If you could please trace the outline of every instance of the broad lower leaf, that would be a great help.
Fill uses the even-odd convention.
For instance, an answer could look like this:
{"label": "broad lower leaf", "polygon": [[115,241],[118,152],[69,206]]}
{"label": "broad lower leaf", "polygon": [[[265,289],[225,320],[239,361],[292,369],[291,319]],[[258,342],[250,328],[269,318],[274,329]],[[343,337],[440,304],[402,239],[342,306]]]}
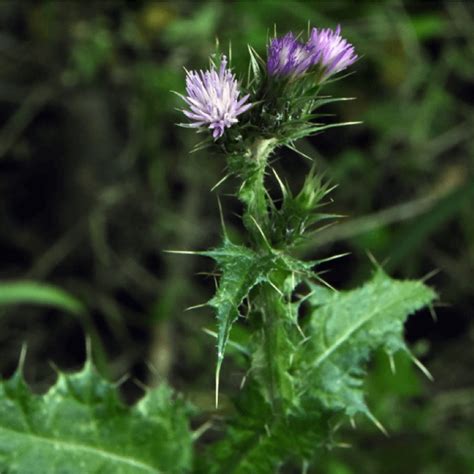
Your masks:
{"label": "broad lower leaf", "polygon": [[317,289],[309,300],[313,307],[310,326],[311,335],[302,357],[302,369],[306,380],[303,392],[321,401],[326,410],[343,411],[351,417],[360,411],[370,415],[364,401],[362,385],[365,372],[365,365],[374,350],[381,348],[390,355],[400,350],[408,351],[403,338],[404,322],[410,314],[432,303],[436,296],[433,290],[418,281],[398,281],[390,278],[379,268],[371,281],[360,288],[352,291],[332,292],[322,289]]}
{"label": "broad lower leaf", "polygon": [[77,299],[65,291],[55,286],[49,284],[32,281],[23,280],[23,281],[0,282],[0,305],[6,305],[30,303],[51,306],[77,314],[81,313],[85,311],[83,304]]}
{"label": "broad lower leaf", "polygon": [[32,394],[19,371],[10,379],[0,383],[0,471],[17,474],[50,473],[75,474],[79,473],[96,474],[186,473],[190,469],[192,443],[186,416],[187,409],[182,400],[174,398],[170,388],[165,385],[147,392],[144,398],[132,407],[126,406],[119,400],[115,386],[101,378],[89,362],[82,371],[71,375],[59,374],[56,384],[44,395]]}

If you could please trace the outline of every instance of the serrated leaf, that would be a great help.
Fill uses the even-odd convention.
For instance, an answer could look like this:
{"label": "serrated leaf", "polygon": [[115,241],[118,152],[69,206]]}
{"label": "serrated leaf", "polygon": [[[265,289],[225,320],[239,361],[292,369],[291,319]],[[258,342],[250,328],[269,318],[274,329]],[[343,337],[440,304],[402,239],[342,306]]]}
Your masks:
{"label": "serrated leaf", "polygon": [[239,307],[254,286],[265,280],[266,276],[272,267],[273,256],[270,254],[260,255],[245,247],[234,244],[226,238],[222,246],[214,250],[201,253],[214,259],[222,273],[216,295],[207,303],[216,309],[218,324],[217,348],[216,391],[218,387],[219,374],[232,325],[237,319],[239,315]]}
{"label": "serrated leaf", "polygon": [[390,278],[379,268],[370,282],[356,290],[339,292],[315,291],[309,300],[313,307],[310,326],[311,337],[302,359],[303,372],[308,382],[303,391],[320,401],[328,410],[343,411],[351,417],[359,412],[369,413],[364,401],[362,386],[366,363],[373,352],[380,348],[391,354],[401,350],[407,350],[403,337],[404,322],[409,315],[429,304],[437,297],[434,291],[419,281],[398,281]]}
{"label": "serrated leaf", "polygon": [[171,390],[166,384],[150,391],[133,407],[126,406],[118,398],[116,386],[104,380],[90,364],[86,363],[82,371],[70,375],[60,374],[54,386],[44,395],[32,394],[19,371],[10,379],[0,383],[0,464],[2,471],[16,474],[51,473],[75,474],[79,473],[123,474],[158,473],[183,473],[189,470],[191,462],[191,439],[186,416],[187,410],[182,400],[174,398]]}
{"label": "serrated leaf", "polygon": [[85,311],[85,307],[79,300],[60,288],[49,284],[32,281],[24,280],[20,281],[0,282],[0,305],[6,305],[30,303],[51,306],[77,314],[81,313]]}

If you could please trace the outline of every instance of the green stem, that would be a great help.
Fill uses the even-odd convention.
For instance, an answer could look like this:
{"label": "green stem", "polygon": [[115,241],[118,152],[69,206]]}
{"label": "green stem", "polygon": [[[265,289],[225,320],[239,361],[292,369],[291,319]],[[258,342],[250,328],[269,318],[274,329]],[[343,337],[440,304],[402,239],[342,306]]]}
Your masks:
{"label": "green stem", "polygon": [[243,183],[239,193],[239,199],[246,205],[246,209],[243,218],[244,223],[258,249],[261,245],[262,241],[261,231],[267,228],[269,219],[267,195],[264,182],[268,158],[275,148],[277,144],[276,139],[268,139],[258,138],[248,150],[248,168],[243,174]]}
{"label": "green stem", "polygon": [[279,306],[278,296],[275,289],[266,284],[261,287],[260,292],[262,299],[262,341],[264,360],[263,378],[266,384],[266,389],[270,402],[275,413],[280,413],[283,408],[283,392],[284,394],[282,366],[280,367],[278,355],[281,348],[280,340],[283,334],[281,334],[282,328],[281,316],[279,313]]}
{"label": "green stem", "polygon": [[[284,316],[282,312],[281,296],[268,282],[259,286],[257,300],[259,309],[262,319],[260,347],[263,360],[263,367],[261,371],[261,378],[265,387],[265,391],[275,413],[281,413],[283,409],[283,402],[285,393],[284,380],[286,367],[282,366],[279,354],[282,349],[282,341],[285,337],[283,324]],[[238,196],[246,206],[243,218],[243,222],[251,236],[251,240],[257,252],[265,253],[270,251],[271,239],[268,231],[270,227],[269,203],[264,181],[269,157],[277,145],[276,139],[257,139],[249,150],[249,166],[247,172],[243,175],[244,181]]]}

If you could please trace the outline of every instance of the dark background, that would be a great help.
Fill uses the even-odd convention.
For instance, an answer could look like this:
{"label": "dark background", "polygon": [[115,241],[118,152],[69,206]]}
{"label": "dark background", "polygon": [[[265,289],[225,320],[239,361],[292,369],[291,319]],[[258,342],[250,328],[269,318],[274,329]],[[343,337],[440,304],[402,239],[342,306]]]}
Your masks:
{"label": "dark background", "polygon": [[[320,473],[340,474],[361,473],[470,473],[474,468],[473,278],[474,260],[474,4],[469,1],[422,2],[402,1],[273,1],[245,2],[184,0],[173,2],[9,2],[0,2],[0,279],[50,282],[68,291],[84,303],[88,311],[79,317],[41,305],[0,306],[0,373],[8,377],[16,367],[21,345],[27,343],[26,375],[34,390],[45,391],[55,377],[51,362],[63,369],[78,368],[85,359],[84,331],[89,332],[97,365],[113,379],[130,374],[121,390],[129,402],[140,396],[140,384],[155,384],[165,377],[204,411],[212,411],[214,356],[214,342],[201,328],[214,328],[211,310],[183,311],[186,307],[204,302],[213,294],[214,278],[199,273],[212,271],[212,263],[204,259],[163,253],[165,249],[205,249],[220,242],[216,193],[209,190],[224,174],[224,162],[203,152],[188,154],[199,138],[174,124],[183,120],[180,100],[169,91],[184,91],[184,69],[205,68],[218,38],[224,52],[231,41],[233,69],[243,76],[247,69],[247,43],[264,56],[267,39],[276,24],[279,32],[306,30],[307,25],[335,28],[338,23],[361,57],[351,76],[329,87],[326,93],[358,99],[327,107],[328,120],[364,122],[357,126],[331,130],[298,144],[337,187],[329,211],[348,216],[340,224],[318,234],[299,253],[311,257],[351,251],[351,255],[331,265],[325,278],[340,289],[351,288],[370,278],[370,253],[396,278],[421,278],[439,269],[428,281],[441,295],[435,315],[423,311],[409,320],[406,333],[414,351],[436,377],[431,384],[411,363],[400,357],[394,376],[382,354],[375,362],[367,386],[371,407],[392,435],[386,438],[361,419],[357,430],[341,434],[354,448],[329,451],[321,460]],[[283,152],[277,170],[297,189],[311,163],[292,152]],[[219,189],[231,232],[240,233],[231,179]],[[229,367],[223,389],[232,390],[238,375]]]}

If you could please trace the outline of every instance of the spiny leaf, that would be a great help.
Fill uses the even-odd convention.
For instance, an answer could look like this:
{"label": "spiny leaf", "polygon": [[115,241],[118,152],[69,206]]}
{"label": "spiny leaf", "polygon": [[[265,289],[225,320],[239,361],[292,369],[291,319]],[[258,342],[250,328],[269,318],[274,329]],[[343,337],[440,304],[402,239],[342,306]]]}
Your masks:
{"label": "spiny leaf", "polygon": [[332,292],[314,288],[314,292],[309,300],[313,307],[310,326],[311,338],[303,356],[302,371],[306,376],[303,380],[308,381],[303,390],[323,403],[327,409],[346,412],[351,417],[358,412],[369,413],[364,401],[362,384],[365,373],[365,364],[373,352],[379,347],[391,355],[399,350],[408,350],[403,339],[403,325],[409,315],[429,304],[436,298],[434,291],[419,281],[397,281],[390,278],[379,268],[371,281],[360,288],[352,291]]}
{"label": "spiny leaf", "polygon": [[7,305],[27,303],[31,303],[56,307],[63,310],[71,312],[76,314],[83,313],[85,309],[84,305],[77,299],[65,291],[55,286],[49,284],[32,281],[23,280],[21,281],[0,282],[0,305]]}
{"label": "spiny leaf", "polygon": [[216,372],[216,405],[217,403],[219,375],[231,328],[239,315],[238,308],[254,286],[265,280],[266,276],[272,267],[272,254],[260,255],[245,247],[234,244],[225,238],[223,245],[219,248],[201,253],[214,259],[222,273],[218,290],[215,296],[209,301],[209,305],[215,308],[217,314],[218,324],[217,350],[218,352]]}
{"label": "spiny leaf", "polygon": [[116,386],[104,380],[91,365],[87,362],[81,372],[68,375],[60,373],[54,386],[44,395],[32,394],[19,371],[10,379],[0,383],[0,466],[4,471],[19,474],[44,473],[104,473],[117,474],[164,473],[187,473],[191,463],[191,438],[186,417],[187,409],[182,400],[173,398],[171,389],[166,384],[147,392],[144,398],[132,407],[125,406],[118,398]]}
{"label": "spiny leaf", "polygon": [[[292,274],[298,274],[297,282],[303,276],[311,276],[311,269],[317,262],[303,262],[269,248],[268,252],[260,254],[246,247],[234,244],[226,237],[222,246],[213,250],[198,253],[214,259],[222,273],[217,293],[208,303],[217,313],[218,324],[216,378],[216,406],[218,401],[219,376],[231,328],[239,315],[238,308],[256,285],[266,282],[275,287],[270,277],[273,272],[280,272],[284,275],[283,279]],[[287,296],[289,299],[292,289]]]}

